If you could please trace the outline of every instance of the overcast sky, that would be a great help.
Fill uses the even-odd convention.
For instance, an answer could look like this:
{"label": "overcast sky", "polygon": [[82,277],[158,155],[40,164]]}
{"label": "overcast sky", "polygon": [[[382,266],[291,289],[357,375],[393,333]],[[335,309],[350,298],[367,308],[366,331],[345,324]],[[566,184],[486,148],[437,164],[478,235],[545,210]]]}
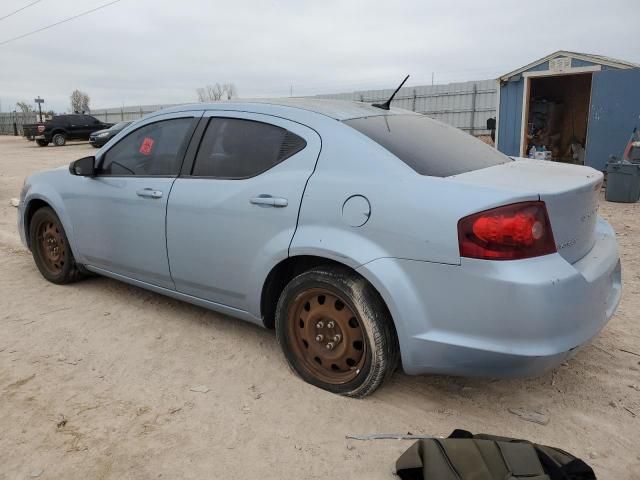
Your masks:
{"label": "overcast sky", "polygon": [[[430,84],[434,72],[435,83],[493,78],[557,50],[597,53],[640,63],[640,36],[638,29],[638,0],[497,2],[486,0],[437,1],[237,0],[222,2],[211,0],[122,0],[106,8],[33,35],[0,46],[0,102],[3,111],[14,110],[16,100],[32,101],[38,94],[46,100],[45,109],[68,110],[71,90],[78,88],[90,94],[92,108],[145,104],[191,102],[196,100],[195,88],[208,84],[234,82],[241,97],[276,96],[301,95],[394,87],[407,73],[412,75],[406,86]],[[37,4],[0,21],[0,43],[104,4],[109,0],[41,0]],[[0,18],[30,3],[35,0],[0,0]]]}

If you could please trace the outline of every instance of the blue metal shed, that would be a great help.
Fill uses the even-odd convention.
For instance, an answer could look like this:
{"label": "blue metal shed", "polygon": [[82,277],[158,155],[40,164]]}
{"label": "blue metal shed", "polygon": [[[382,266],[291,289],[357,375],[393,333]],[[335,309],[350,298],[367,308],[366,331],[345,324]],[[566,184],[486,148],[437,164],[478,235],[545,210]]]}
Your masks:
{"label": "blue metal shed", "polygon": [[502,76],[497,80],[498,104],[496,141],[497,149],[510,156],[526,156],[532,145],[539,149],[543,146],[552,151],[554,160],[583,163],[603,171],[610,155],[620,156],[634,127],[640,127],[640,65],[607,57],[566,51],[559,51]]}

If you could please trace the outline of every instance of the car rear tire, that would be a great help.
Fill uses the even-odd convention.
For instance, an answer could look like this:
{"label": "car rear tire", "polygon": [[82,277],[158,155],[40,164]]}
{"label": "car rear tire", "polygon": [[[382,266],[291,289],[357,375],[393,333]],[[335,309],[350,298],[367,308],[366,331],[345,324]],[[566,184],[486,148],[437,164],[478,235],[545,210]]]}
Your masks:
{"label": "car rear tire", "polygon": [[42,207],[35,212],[30,222],[29,231],[30,244],[33,257],[38,269],[45,279],[56,284],[65,284],[77,281],[82,277],[82,270],[76,263],[65,232],[59,219],[53,210],[48,207]]}
{"label": "car rear tire", "polygon": [[36,140],[36,142],[40,147],[44,147],[48,146],[49,142],[45,140]]}
{"label": "car rear tire", "polygon": [[295,277],[284,289],[279,299],[276,311],[276,335],[289,366],[305,381],[333,393],[360,398],[371,394],[393,374],[399,362],[399,347],[392,320],[384,303],[373,287],[355,272],[344,267],[325,266],[310,270]]}
{"label": "car rear tire", "polygon": [[52,137],[52,141],[55,146],[64,146],[66,142],[66,136],[62,133],[57,133]]}

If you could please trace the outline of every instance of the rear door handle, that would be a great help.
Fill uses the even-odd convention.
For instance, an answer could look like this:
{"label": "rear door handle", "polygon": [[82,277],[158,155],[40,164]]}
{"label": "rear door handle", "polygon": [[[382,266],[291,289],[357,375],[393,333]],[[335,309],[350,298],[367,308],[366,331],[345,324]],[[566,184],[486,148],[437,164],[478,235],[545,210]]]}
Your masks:
{"label": "rear door handle", "polygon": [[145,189],[138,190],[136,193],[138,196],[146,198],[160,198],[163,196],[163,192],[161,191],[150,188],[143,188]]}
{"label": "rear door handle", "polygon": [[280,197],[275,197],[265,194],[263,194],[256,197],[251,198],[250,201],[251,204],[268,207],[286,207],[288,204],[288,199]]}

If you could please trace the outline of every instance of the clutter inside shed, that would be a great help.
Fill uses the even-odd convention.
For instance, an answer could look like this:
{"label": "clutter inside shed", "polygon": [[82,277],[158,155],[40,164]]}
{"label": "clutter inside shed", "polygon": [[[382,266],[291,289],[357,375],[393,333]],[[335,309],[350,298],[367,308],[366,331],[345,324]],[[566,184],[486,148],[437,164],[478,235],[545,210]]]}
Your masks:
{"label": "clutter inside shed", "polygon": [[582,74],[558,75],[529,78],[530,84],[526,115],[527,123],[525,152],[532,158],[578,164],[584,164],[592,80],[591,72]]}

